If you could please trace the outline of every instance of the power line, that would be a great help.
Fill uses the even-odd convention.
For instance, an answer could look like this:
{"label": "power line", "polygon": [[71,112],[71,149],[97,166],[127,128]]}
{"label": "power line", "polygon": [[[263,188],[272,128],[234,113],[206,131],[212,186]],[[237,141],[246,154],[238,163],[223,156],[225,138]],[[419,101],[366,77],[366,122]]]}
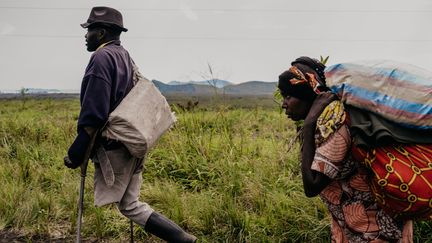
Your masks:
{"label": "power line", "polygon": [[[313,10],[309,9],[305,10],[301,9],[226,9],[217,9],[213,8],[205,9],[191,9],[193,8],[187,10],[199,12],[276,12],[299,13],[428,13],[432,12],[432,10],[417,9],[409,10],[386,10],[388,9],[380,10],[352,10],[348,9],[344,10],[336,10],[332,9],[322,10]],[[0,6],[0,9],[21,10],[84,10],[88,12],[89,8],[79,7],[34,7],[4,6]],[[124,11],[152,12],[174,12],[181,11],[181,8],[160,9],[156,8],[152,9],[140,8],[119,8],[119,10]]]}
{"label": "power line", "polygon": [[0,35],[0,37],[15,37],[36,38],[80,38],[84,39],[84,35],[80,36],[76,35],[51,35],[33,34],[3,34],[5,35]]}
{"label": "power line", "polygon": [[70,7],[66,8],[54,7],[26,7],[8,6],[0,6],[0,9],[20,10],[89,10],[89,8],[84,8]]}
{"label": "power line", "polygon": [[[333,42],[432,42],[432,39],[336,39],[314,38],[296,38],[288,37],[290,38],[278,37],[235,37],[229,36],[225,37],[221,36],[189,36],[191,37],[183,36],[127,36],[126,39],[137,40],[135,39],[142,40],[205,40],[228,41],[310,41]],[[0,35],[0,37],[23,38],[61,38],[59,39],[78,38],[83,39],[83,36],[75,35],[58,35],[36,34],[8,34],[4,35]]]}

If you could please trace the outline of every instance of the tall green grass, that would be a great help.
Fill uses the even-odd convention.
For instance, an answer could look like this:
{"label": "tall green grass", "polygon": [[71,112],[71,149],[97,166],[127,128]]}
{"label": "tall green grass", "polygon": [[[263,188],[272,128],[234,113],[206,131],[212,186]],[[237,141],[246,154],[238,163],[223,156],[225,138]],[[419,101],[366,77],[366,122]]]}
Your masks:
{"label": "tall green grass", "polygon": [[[171,131],[165,134],[146,159],[143,184],[140,198],[197,236],[204,242],[329,242],[329,219],[325,208],[318,198],[306,198],[303,193],[299,169],[298,147],[287,153],[288,142],[294,135],[294,125],[277,109],[235,109],[224,106],[215,107],[211,110],[177,111],[178,121]],[[79,105],[77,100],[30,100],[22,101],[0,101],[0,229],[14,230],[28,236],[41,235],[53,238],[72,236],[75,232],[78,194],[80,177],[79,170],[70,170],[63,166],[63,157],[75,134]],[[90,165],[87,179],[83,228],[84,237],[92,239],[103,239],[110,242],[125,242],[128,237],[128,221],[120,215],[115,206],[97,208],[93,206],[92,174],[94,166]],[[420,242],[432,238],[431,222],[416,223],[416,240]],[[159,242],[157,238],[147,235],[140,227],[135,227],[136,240],[144,242]]]}

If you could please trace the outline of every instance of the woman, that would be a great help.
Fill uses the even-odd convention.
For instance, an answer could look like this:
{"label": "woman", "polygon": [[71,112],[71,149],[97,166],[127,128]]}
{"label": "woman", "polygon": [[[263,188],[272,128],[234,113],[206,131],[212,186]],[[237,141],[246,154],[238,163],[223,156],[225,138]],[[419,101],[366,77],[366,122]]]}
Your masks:
{"label": "woman", "polygon": [[377,205],[367,181],[367,170],[354,161],[351,156],[351,138],[348,124],[349,119],[342,103],[338,100],[337,96],[331,93],[325,82],[324,65],[315,60],[308,57],[301,57],[292,62],[291,68],[280,75],[278,86],[284,99],[282,107],[289,118],[295,121],[304,120],[302,149],[301,154],[301,168],[305,194],[309,197],[320,196],[330,212],[332,218],[331,231],[332,242],[412,242],[412,225],[411,221],[398,220],[387,213]]}

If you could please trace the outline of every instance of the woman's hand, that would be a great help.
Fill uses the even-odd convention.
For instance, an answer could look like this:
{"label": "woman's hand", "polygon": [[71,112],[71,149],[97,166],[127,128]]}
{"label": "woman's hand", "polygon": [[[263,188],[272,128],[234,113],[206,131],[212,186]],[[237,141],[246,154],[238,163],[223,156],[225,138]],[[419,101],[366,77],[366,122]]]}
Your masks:
{"label": "woman's hand", "polygon": [[302,154],[302,163],[301,167],[304,189],[306,196],[313,197],[319,194],[331,181],[329,177],[317,171],[311,169],[315,156],[316,152],[315,136],[317,119],[323,111],[327,105],[331,103],[333,100],[337,99],[335,95],[329,92],[319,94],[312,104],[305,120],[304,119],[303,138],[303,142],[301,156]]}

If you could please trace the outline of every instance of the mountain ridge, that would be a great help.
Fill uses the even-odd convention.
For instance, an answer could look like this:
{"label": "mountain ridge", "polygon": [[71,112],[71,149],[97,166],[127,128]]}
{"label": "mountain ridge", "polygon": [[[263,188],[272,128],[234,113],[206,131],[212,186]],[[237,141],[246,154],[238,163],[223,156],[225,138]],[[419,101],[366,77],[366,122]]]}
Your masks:
{"label": "mountain ridge", "polygon": [[220,88],[206,84],[197,84],[189,83],[172,85],[163,83],[163,82],[156,80],[152,80],[156,87],[160,90],[162,94],[167,95],[172,94],[195,95],[211,95],[217,93],[217,94],[238,95],[272,95],[276,89],[277,83],[275,82],[254,81],[250,81],[238,84],[233,84],[227,85],[222,88]]}
{"label": "mountain ridge", "polygon": [[[208,81],[201,81],[193,83],[188,82],[182,83],[178,82],[175,84],[169,84],[156,80],[152,80],[156,87],[165,95],[175,94],[182,95],[212,95],[216,94],[239,95],[272,95],[276,88],[277,84],[276,82],[254,81],[250,81],[238,84],[234,84],[228,81],[223,82],[224,86],[220,87],[212,86]],[[23,88],[20,90],[7,90],[0,91],[0,93],[6,94],[10,93],[11,94],[57,94],[63,93],[74,94],[79,94],[79,90],[44,89],[40,88]]]}
{"label": "mountain ridge", "polygon": [[166,84],[171,85],[175,85],[192,84],[207,85],[214,86],[220,88],[230,85],[234,84],[230,82],[230,81],[218,79],[210,79],[212,80],[208,80],[194,81],[193,80],[185,82],[179,81],[171,81]]}

